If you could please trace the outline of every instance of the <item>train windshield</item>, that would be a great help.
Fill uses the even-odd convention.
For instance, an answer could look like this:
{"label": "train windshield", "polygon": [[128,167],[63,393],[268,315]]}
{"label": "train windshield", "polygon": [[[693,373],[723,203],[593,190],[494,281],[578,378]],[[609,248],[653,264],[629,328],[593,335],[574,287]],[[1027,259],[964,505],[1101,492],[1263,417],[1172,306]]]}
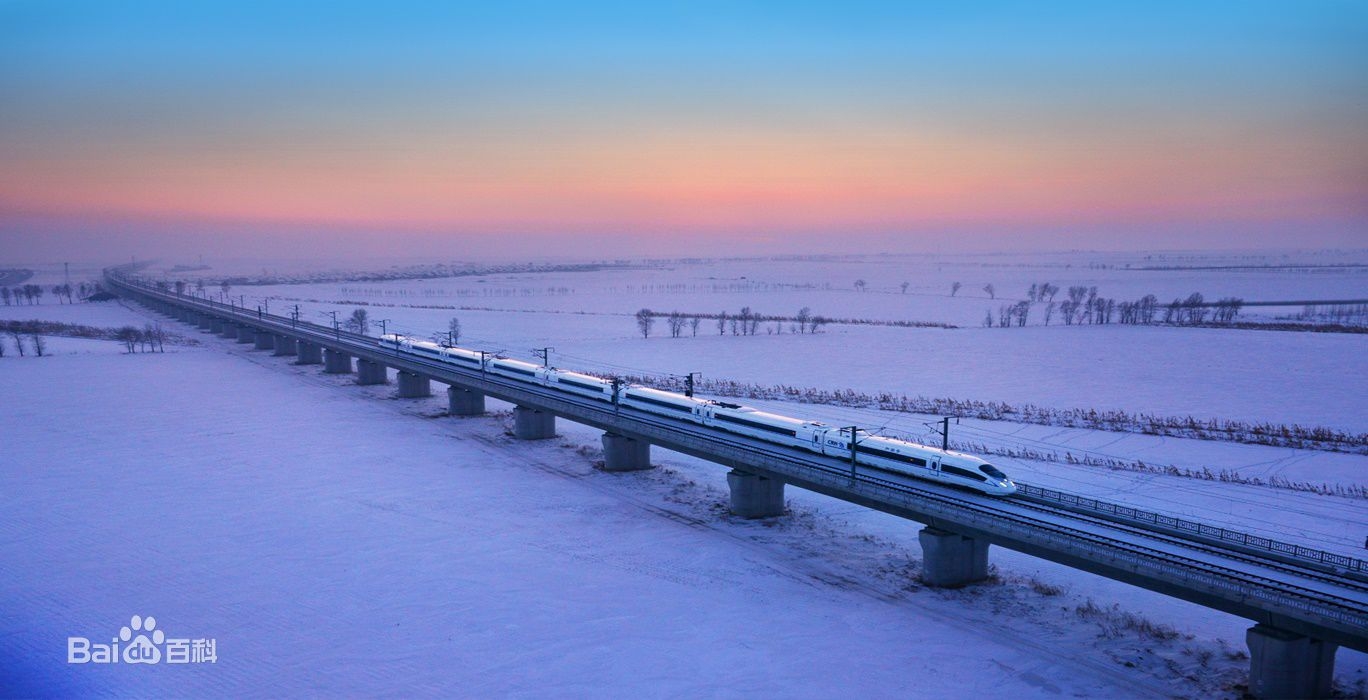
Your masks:
{"label": "train windshield", "polygon": [[1004,480],[1008,477],[1002,472],[990,464],[985,464],[980,467],[981,471],[991,477],[1000,480]]}

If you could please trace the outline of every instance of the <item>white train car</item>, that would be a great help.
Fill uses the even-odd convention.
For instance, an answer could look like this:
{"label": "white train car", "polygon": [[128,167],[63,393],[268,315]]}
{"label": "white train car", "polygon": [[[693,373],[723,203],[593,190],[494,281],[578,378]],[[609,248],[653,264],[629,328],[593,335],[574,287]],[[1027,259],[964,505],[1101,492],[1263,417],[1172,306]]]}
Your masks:
{"label": "white train car", "polygon": [[703,412],[710,402],[679,394],[637,385],[630,385],[621,389],[619,403],[624,406],[677,419],[682,419],[697,423],[704,423]]}
{"label": "white train car", "polygon": [[[616,398],[612,382],[586,374],[550,368],[515,359],[504,358],[488,359],[484,353],[389,333],[379,338],[382,347],[509,378],[611,403],[616,399],[621,406],[661,416],[686,421],[763,441],[849,460],[852,440],[851,428],[832,428],[823,423],[766,412],[748,406],[702,399],[637,385],[618,386]],[[891,438],[877,437],[858,429],[854,436],[854,457],[857,464],[899,474],[968,488],[991,495],[1011,495],[1017,486],[1002,472],[979,457]]]}
{"label": "white train car", "polygon": [[[855,445],[856,462],[891,472],[970,488],[993,495],[1010,495],[1016,491],[1016,486],[1004,473],[978,457],[895,439],[868,435],[864,430],[857,430]],[[821,451],[826,455],[848,458],[851,452],[850,428],[827,431],[821,440]]]}
{"label": "white train car", "polygon": [[521,381],[538,384],[546,384],[546,377],[549,370],[545,367],[528,362],[507,358],[496,358],[488,361],[487,368],[491,373],[508,377]]}
{"label": "white train car", "polygon": [[565,370],[554,369],[545,373],[545,382],[546,386],[579,395],[611,402],[613,398],[613,387],[610,381],[589,375]]}
{"label": "white train car", "polygon": [[397,334],[387,334],[380,337],[379,343],[382,347],[400,352],[408,353],[477,370],[481,369],[482,361],[481,353],[462,348],[442,345],[429,341]]}

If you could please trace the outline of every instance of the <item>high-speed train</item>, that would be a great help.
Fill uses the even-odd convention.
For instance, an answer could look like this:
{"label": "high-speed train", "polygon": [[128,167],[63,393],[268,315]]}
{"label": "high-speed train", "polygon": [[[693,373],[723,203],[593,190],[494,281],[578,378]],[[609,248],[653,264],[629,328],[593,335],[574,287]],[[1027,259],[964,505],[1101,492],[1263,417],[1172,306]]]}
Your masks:
{"label": "high-speed train", "polygon": [[[777,444],[848,460],[852,452],[851,428],[834,428],[824,423],[780,415],[737,404],[704,399],[633,384],[619,385],[615,390],[613,382],[595,376],[540,365],[397,334],[385,334],[378,343],[386,349],[422,357],[610,403],[651,414],[675,418]],[[967,488],[995,496],[1011,495],[1017,487],[1003,472],[978,457],[891,438],[875,436],[857,429],[854,436],[854,458],[858,464],[890,472]]]}

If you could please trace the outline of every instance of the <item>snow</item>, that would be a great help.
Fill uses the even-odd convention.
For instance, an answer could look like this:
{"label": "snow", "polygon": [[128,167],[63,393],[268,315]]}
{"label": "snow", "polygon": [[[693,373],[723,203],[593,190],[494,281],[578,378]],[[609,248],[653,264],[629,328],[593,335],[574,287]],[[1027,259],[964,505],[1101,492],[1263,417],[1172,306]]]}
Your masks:
{"label": "snow", "polygon": [[[995,580],[956,592],[921,588],[916,524],[790,487],[790,516],[754,523],[727,515],[724,468],[656,449],[652,472],[610,475],[596,470],[598,433],[560,420],[555,441],[514,443],[505,406],[491,400],[487,418],[448,419],[443,398],[397,401],[393,386],[364,387],[120,304],[57,305],[50,297],[38,306],[0,306],[0,320],[37,318],[106,327],[159,321],[204,343],[159,354],[124,354],[118,343],[51,338],[48,357],[0,357],[0,381],[15,400],[0,416],[0,592],[0,654],[15,661],[0,676],[0,695],[794,696],[1238,696],[1248,661],[1242,659],[1244,620],[994,547]],[[575,369],[684,374],[826,388],[1323,425],[1364,433],[1363,336],[1195,329],[1055,326],[1005,330],[976,327],[989,300],[972,296],[987,280],[1021,294],[1031,281],[1117,285],[1101,292],[1122,298],[1145,293],[1307,297],[1364,296],[1361,271],[1139,271],[1087,268],[1088,255],[1075,254],[1008,268],[989,260],[753,261],[583,273],[235,288],[249,297],[272,295],[271,311],[299,302],[307,320],[365,288],[372,318],[427,336],[459,315],[471,344],[530,359],[532,347],[554,346],[553,363]],[[1006,457],[992,460],[1018,479],[1361,557],[1368,500]],[[952,438],[1302,481],[1363,487],[1365,456],[966,419],[952,428]],[[719,337],[707,321],[696,339],[637,336],[630,314],[640,307],[733,312],[746,304],[772,314],[810,305],[820,314],[962,322],[959,331],[830,325],[816,336]],[[113,638],[132,615],[154,615],[167,634],[218,639],[218,663],[170,667],[67,665],[67,637]],[[747,401],[779,412],[865,426],[926,441],[931,417],[796,403]],[[1340,689],[1361,694],[1368,681],[1368,656],[1342,649],[1336,659]],[[660,292],[660,285],[714,285],[749,290]],[[60,283],[60,266],[39,269],[35,283]],[[954,301],[939,290],[957,278],[967,286]],[[1134,631],[1139,618],[1173,634]],[[868,293],[846,289],[856,276],[870,280]],[[424,306],[494,306],[506,312]]]}
{"label": "snow", "polygon": [[[1040,325],[1044,312],[1037,307],[1027,328],[982,328],[984,313],[1020,299],[1033,282],[1051,281],[1058,286],[1097,285],[1101,295],[1130,300],[1154,291],[1163,302],[1201,290],[1210,301],[1228,295],[1254,299],[1368,298],[1368,267],[1323,270],[1181,271],[1147,271],[1064,267],[1044,260],[1009,268],[913,258],[837,262],[751,261],[672,265],[651,269],[394,281],[234,287],[250,308],[263,303],[278,314],[298,303],[303,320],[327,324],[327,310],[349,312],[346,302],[368,303],[371,319],[387,319],[389,329],[426,337],[445,330],[450,316],[462,319],[465,342],[530,360],[532,347],[555,347],[554,362],[568,367],[640,374],[682,374],[696,370],[710,377],[779,384],[1050,406],[1323,426],[1343,430],[1363,429],[1368,406],[1360,389],[1368,377],[1359,359],[1368,349],[1368,335],[1119,326]],[[805,306],[824,316],[952,323],[960,330],[830,325],[814,336],[769,335],[767,323],[752,337],[718,336],[714,321],[703,320],[697,337],[671,339],[661,319],[650,339],[641,339],[631,315],[640,309],[733,314],[746,305],[763,314],[792,315]],[[999,299],[990,301],[965,270],[997,283]],[[849,281],[868,277],[871,292],[855,292]],[[967,288],[949,298],[950,280],[965,279]],[[1250,309],[1243,314],[1283,314],[1300,309]],[[898,293],[898,279],[916,280],[908,294]]]}
{"label": "snow", "polygon": [[[658,478],[622,478],[593,471],[586,456],[560,445],[511,445],[498,420],[421,420],[362,390],[306,373],[265,369],[225,355],[222,347],[154,355],[70,354],[4,364],[6,386],[17,395],[45,397],[22,403],[4,419],[8,436],[0,513],[7,609],[0,636],[9,665],[8,690],[62,694],[238,695],[242,694],[599,695],[781,695],[822,698],[847,693],[925,697],[968,694],[1037,697],[1061,693],[1129,697],[1170,687],[1015,638],[1013,631],[963,623],[955,612],[964,601],[936,595],[871,595],[868,572],[843,572],[853,584],[821,580],[843,567],[839,550],[823,552],[828,560],[806,563],[778,546],[752,547],[749,534],[764,527],[720,516],[701,523],[663,509]],[[66,636],[111,637],[130,615],[154,615],[163,630],[217,639],[218,663],[177,666],[69,666],[64,656]],[[79,425],[80,440],[65,439]]]}

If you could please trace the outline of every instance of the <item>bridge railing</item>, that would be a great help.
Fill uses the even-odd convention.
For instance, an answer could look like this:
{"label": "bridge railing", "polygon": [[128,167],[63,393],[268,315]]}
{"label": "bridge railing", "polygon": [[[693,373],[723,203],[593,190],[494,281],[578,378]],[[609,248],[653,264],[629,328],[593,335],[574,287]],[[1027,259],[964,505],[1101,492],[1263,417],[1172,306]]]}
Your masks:
{"label": "bridge railing", "polygon": [[1349,556],[1280,541],[1239,531],[1153,512],[1034,485],[1017,483],[1019,492],[1034,499],[1068,506],[1080,511],[1096,513],[1144,524],[1157,526],[1296,558],[1335,567],[1348,572],[1368,573],[1368,562]]}

